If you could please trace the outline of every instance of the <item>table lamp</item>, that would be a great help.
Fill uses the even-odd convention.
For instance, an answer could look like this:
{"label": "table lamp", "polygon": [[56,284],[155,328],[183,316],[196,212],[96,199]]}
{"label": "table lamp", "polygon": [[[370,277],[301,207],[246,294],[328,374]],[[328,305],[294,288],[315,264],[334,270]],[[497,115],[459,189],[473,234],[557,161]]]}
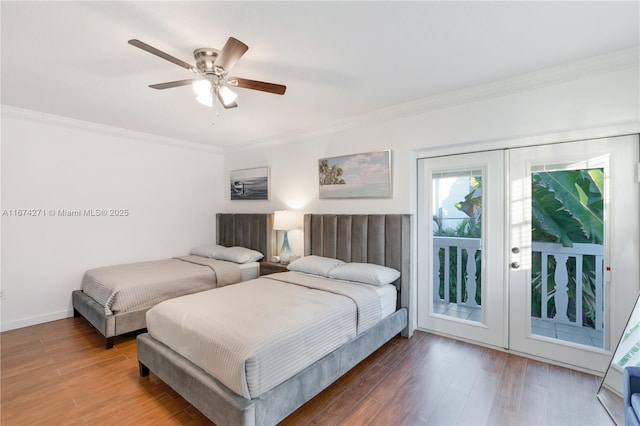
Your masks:
{"label": "table lamp", "polygon": [[284,231],[283,242],[280,252],[281,263],[286,264],[289,262],[289,258],[292,253],[288,240],[288,231],[296,229],[300,227],[300,216],[299,212],[289,211],[285,210],[283,211],[278,211],[274,212],[274,230]]}

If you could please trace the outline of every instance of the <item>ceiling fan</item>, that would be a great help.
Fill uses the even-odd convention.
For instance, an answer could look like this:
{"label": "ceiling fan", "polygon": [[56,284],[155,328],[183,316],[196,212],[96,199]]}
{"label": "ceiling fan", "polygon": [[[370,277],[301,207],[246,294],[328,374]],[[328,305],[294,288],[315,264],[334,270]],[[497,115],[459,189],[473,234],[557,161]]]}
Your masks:
{"label": "ceiling fan", "polygon": [[216,98],[226,109],[238,107],[236,100],[237,94],[229,88],[234,87],[255,90],[282,95],[286,92],[286,86],[278,84],[264,82],[237,77],[229,76],[229,72],[232,68],[248,49],[248,45],[230,36],[221,50],[210,48],[199,48],[194,51],[195,66],[172,56],[136,39],[129,40],[128,43],[143,50],[169,61],[198,75],[198,78],[181,80],[149,85],[150,88],[161,90],[188,85],[192,85],[199,102],[207,106],[213,106]]}

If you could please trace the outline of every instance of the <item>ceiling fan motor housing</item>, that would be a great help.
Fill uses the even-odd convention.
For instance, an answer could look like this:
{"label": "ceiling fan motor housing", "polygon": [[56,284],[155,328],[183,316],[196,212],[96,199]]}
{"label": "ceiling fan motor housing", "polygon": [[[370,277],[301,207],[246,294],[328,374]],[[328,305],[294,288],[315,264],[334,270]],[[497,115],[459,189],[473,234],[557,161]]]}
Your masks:
{"label": "ceiling fan motor housing", "polygon": [[214,64],[220,52],[219,50],[211,48],[200,48],[195,50],[193,54],[196,62],[196,66],[198,70],[205,74],[210,74],[212,73],[220,76],[224,74],[224,70],[220,67],[215,67]]}

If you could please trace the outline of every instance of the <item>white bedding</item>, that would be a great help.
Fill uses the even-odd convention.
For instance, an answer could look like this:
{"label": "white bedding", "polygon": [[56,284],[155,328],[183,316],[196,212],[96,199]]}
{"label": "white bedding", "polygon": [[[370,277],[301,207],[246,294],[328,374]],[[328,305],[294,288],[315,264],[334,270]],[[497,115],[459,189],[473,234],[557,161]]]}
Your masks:
{"label": "white bedding", "polygon": [[396,288],[392,286],[375,286],[345,282],[296,272],[286,272],[262,277],[238,284],[165,301],[148,311],[146,321],[150,335],[182,355],[220,381],[231,390],[248,399],[254,398],[276,386],[362,332],[372,327],[382,319],[383,310],[386,316],[395,310]]}

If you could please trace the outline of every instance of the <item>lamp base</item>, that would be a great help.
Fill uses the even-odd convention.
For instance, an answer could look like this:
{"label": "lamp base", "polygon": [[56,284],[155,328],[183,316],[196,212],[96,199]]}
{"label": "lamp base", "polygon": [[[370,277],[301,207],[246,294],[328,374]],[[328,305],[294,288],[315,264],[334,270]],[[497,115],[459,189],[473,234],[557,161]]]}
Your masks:
{"label": "lamp base", "polygon": [[284,231],[283,242],[282,247],[280,251],[280,260],[281,264],[287,264],[289,263],[289,259],[292,253],[289,244],[288,239],[288,235],[287,231]]}

